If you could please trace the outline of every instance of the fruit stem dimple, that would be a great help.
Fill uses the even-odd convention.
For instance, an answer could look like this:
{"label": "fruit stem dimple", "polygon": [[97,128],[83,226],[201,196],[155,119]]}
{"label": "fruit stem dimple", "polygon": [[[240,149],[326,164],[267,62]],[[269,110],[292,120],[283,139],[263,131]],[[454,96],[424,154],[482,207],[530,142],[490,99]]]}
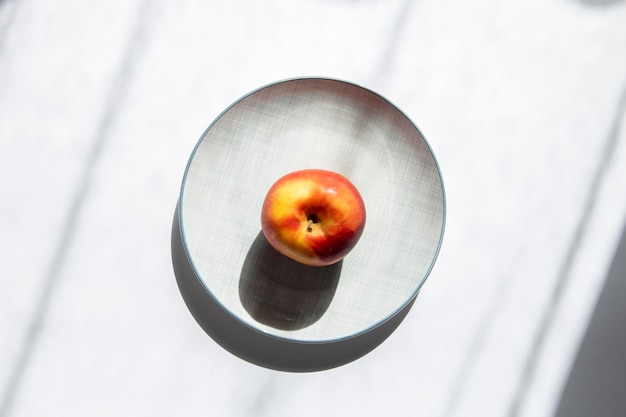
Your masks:
{"label": "fruit stem dimple", "polygon": [[307,227],[307,231],[310,232],[313,230],[313,224],[318,223],[318,220],[319,222],[317,215],[314,213],[312,213],[307,216],[308,223]]}

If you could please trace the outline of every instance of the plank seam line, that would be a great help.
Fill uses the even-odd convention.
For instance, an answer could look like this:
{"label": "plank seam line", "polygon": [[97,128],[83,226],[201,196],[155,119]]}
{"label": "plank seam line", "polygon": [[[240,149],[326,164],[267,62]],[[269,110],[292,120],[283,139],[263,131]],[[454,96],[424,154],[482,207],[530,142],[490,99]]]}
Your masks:
{"label": "plank seam line", "polygon": [[59,284],[61,272],[76,234],[79,217],[83,210],[85,201],[95,174],[95,170],[104,146],[108,139],[110,130],[119,112],[120,105],[124,100],[132,69],[137,61],[146,25],[149,19],[145,18],[147,5],[151,0],[144,0],[137,8],[134,28],[131,33],[122,57],[122,61],[118,71],[114,76],[109,93],[105,98],[102,116],[97,126],[95,139],[90,150],[73,198],[68,211],[61,231],[61,235],[52,256],[35,309],[24,336],[21,349],[10,373],[7,382],[0,404],[0,417],[8,417],[23,380],[41,337],[42,330],[45,324],[45,319],[52,303],[54,293]]}
{"label": "plank seam line", "polygon": [[579,253],[596,208],[596,201],[605,179],[608,168],[612,163],[614,151],[617,147],[623,126],[626,107],[626,87],[622,89],[617,104],[617,111],[610,129],[605,147],[601,156],[599,165],[594,175],[580,219],[568,249],[554,288],[542,318],[530,351],[525,362],[517,389],[514,394],[508,416],[513,417],[519,416],[521,408],[527,396],[529,388],[536,374],[540,352],[543,350],[550,330],[554,325],[554,319],[555,313],[561,304],[563,296],[569,282],[572,268]]}

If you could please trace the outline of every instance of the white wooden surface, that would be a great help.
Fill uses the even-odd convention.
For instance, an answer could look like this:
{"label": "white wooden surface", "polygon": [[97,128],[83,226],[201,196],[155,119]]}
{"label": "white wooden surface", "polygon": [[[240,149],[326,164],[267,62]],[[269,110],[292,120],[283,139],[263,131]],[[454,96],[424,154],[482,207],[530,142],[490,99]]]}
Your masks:
{"label": "white wooden surface", "polygon": [[[551,416],[601,284],[626,216],[626,1],[369,0],[259,1],[137,0],[86,2],[67,0],[3,0],[0,9],[0,416],[207,416],[320,416]],[[266,83],[301,75],[322,75],[348,80],[380,92],[406,112],[427,137],[441,164],[448,198],[448,219],[443,248],[436,266],[407,319],[386,343],[359,361],[331,371],[311,374],[278,373],[253,366],[228,354],[203,333],[188,313],[175,285],[169,256],[169,234],[174,207],[187,158],[203,130],[231,101]]]}

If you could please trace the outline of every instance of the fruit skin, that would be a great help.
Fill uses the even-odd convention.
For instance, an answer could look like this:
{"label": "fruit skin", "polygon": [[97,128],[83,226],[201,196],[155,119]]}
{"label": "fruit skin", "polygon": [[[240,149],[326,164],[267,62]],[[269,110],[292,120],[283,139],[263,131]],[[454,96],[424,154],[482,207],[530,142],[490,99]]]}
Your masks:
{"label": "fruit skin", "polygon": [[362,197],[356,188],[347,178],[335,172],[317,169],[308,169],[290,173],[277,180],[267,193],[262,209],[261,220],[263,234],[271,245],[282,254],[305,265],[316,266],[324,266],[336,263],[342,259],[354,248],[361,236],[365,226],[366,212]]}

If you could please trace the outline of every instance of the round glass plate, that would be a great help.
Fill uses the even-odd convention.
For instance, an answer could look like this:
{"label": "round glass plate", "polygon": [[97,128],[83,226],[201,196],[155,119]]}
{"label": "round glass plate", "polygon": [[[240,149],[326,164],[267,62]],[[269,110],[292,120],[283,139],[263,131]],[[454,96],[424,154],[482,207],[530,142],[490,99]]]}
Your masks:
{"label": "round glass plate", "polygon": [[[278,82],[261,88],[245,96],[226,109],[205,131],[192,154],[185,173],[178,203],[177,219],[182,246],[191,268],[206,293],[229,315],[249,329],[279,340],[297,343],[331,343],[364,334],[389,320],[413,302],[432,268],[440,247],[444,230],[445,200],[440,171],[430,147],[414,124],[390,102],[369,90],[347,82],[322,78],[303,78]],[[263,238],[260,223],[261,208],[267,191],[278,178],[290,172],[308,168],[325,169],[343,174],[358,188],[365,202],[367,217],[364,233],[355,249],[340,263],[325,268],[305,267],[277,254]]]}

